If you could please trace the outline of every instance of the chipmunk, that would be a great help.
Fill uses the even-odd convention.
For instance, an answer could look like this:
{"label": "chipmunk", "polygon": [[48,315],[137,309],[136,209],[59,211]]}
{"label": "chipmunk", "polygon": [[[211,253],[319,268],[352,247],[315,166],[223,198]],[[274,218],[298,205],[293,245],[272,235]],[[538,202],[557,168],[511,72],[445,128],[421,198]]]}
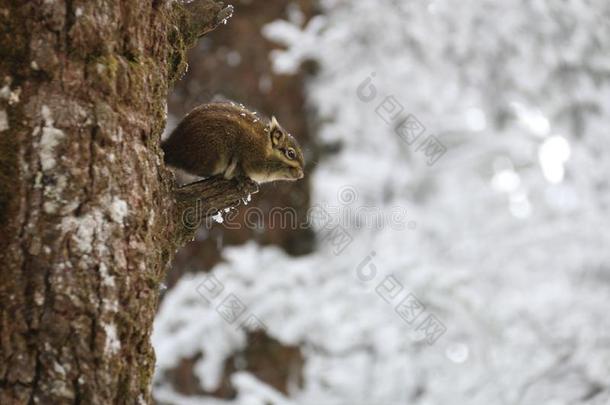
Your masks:
{"label": "chipmunk", "polygon": [[191,174],[203,177],[222,175],[227,179],[243,176],[247,177],[258,183],[263,183],[280,180],[288,180],[293,181],[304,177],[304,158],[300,147],[296,140],[280,126],[275,117],[269,121],[235,103],[223,102],[204,104],[197,107],[187,114],[165,142],[161,145],[164,152],[166,164],[183,170]]}

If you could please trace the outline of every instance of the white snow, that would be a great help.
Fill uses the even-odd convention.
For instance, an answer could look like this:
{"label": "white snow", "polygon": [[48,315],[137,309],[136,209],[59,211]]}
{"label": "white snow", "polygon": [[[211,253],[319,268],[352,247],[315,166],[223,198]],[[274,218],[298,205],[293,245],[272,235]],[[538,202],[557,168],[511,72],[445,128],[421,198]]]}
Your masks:
{"label": "white snow", "polygon": [[9,105],[13,105],[18,103],[20,101],[20,97],[21,89],[19,88],[12,90],[9,84],[7,84],[0,88],[0,98],[4,99],[8,101]]}
{"label": "white snow", "polygon": [[65,375],[66,372],[64,367],[58,363],[56,362],[54,362],[53,365],[54,371],[62,375]]}
{"label": "white snow", "polygon": [[111,217],[113,221],[123,225],[124,218],[128,215],[128,205],[125,201],[118,198],[114,197],[112,202],[109,208],[109,212]]}
{"label": "white snow", "polygon": [[53,127],[54,121],[51,111],[49,107],[45,105],[44,104],[41,108],[41,114],[45,123],[46,128],[47,127]]}
{"label": "white snow", "polygon": [[44,301],[44,295],[39,291],[37,289],[34,293],[34,302],[38,305],[40,306],[43,305]]}
{"label": "white snow", "polygon": [[217,214],[211,216],[211,217],[214,221],[218,223],[222,223],[224,222],[224,218],[223,217],[222,212],[218,212]]}
{"label": "white snow", "polygon": [[298,69],[300,64],[305,60],[318,57],[319,44],[317,43],[318,35],[325,26],[326,22],[326,18],[322,16],[315,16],[302,31],[299,26],[287,21],[276,21],[267,25],[263,30],[263,34],[270,40],[289,46],[288,50],[284,52],[275,51],[271,53],[274,60],[274,71],[279,74],[294,74]]}
{"label": "white snow", "polygon": [[227,24],[228,19],[230,19],[233,15],[234,11],[234,7],[232,5],[228,5],[225,9],[229,9],[228,10],[226,17],[222,19],[221,24]]}
{"label": "white snow", "polygon": [[260,381],[254,376],[246,372],[237,372],[232,377],[231,381],[239,392],[238,402],[247,403],[255,403],[281,405],[295,405],[295,403],[287,398],[276,390]]}
{"label": "white snow", "polygon": [[41,163],[43,171],[48,171],[52,169],[56,166],[56,157],[55,148],[65,136],[64,132],[55,128],[44,127],[42,130],[42,134],[40,142],[40,153]]}
{"label": "white snow", "polygon": [[106,241],[109,231],[108,223],[99,209],[95,209],[79,217],[68,216],[63,218],[62,223],[63,230],[70,233],[76,249],[85,254],[91,254],[94,250],[99,254],[103,254],[107,252]]}
{"label": "white snow", "polygon": [[76,243],[78,250],[84,253],[91,253],[94,235],[96,229],[99,224],[93,216],[88,215],[78,220],[72,217],[65,218],[62,225],[67,229],[75,229],[76,231],[73,237]]}
{"label": "white snow", "polygon": [[43,209],[45,213],[51,214],[55,214],[57,211],[59,207],[57,202],[53,201],[45,201],[43,204]]}
{"label": "white snow", "polygon": [[112,355],[118,353],[121,348],[121,343],[118,337],[115,323],[107,323],[102,325],[106,335],[105,346],[105,353]]}
{"label": "white snow", "polygon": [[42,129],[42,133],[40,141],[40,147],[39,151],[41,163],[43,171],[48,171],[53,169],[56,165],[56,154],[55,149],[65,136],[64,132],[54,127],[54,122],[51,111],[48,106],[44,105],[41,109],[41,113],[45,123]]}
{"label": "white snow", "polygon": [[561,183],[564,178],[565,170],[564,165],[569,160],[570,154],[570,146],[567,140],[561,136],[551,136],[544,141],[540,146],[538,150],[538,155],[540,166],[545,177],[550,183],[555,184]]}
{"label": "white snow", "polygon": [[8,100],[10,98],[11,90],[9,84],[5,85],[1,88],[0,89],[0,98]]}
{"label": "white snow", "polygon": [[[295,72],[303,60],[315,59],[321,70],[307,85],[307,104],[317,115],[320,143],[342,142],[340,152],[320,161],[312,175],[312,205],[325,208],[332,221],[316,227],[319,247],[312,254],[294,258],[273,247],[262,248],[253,243],[224,249],[225,260],[207,273],[186,276],[168,292],[157,316],[153,338],[159,364],[155,392],[172,404],[186,403],[163,378],[164,371],[197,354],[203,355],[194,368],[203,388],[216,387],[224,361],[243,345],[244,333],[218,315],[216,301],[208,302],[196,291],[210,274],[222,284],[221,298],[233,292],[266,325],[268,333],[285,344],[300,344],[306,357],[304,389],[292,391],[290,398],[300,404],[569,404],[606,405],[610,386],[610,320],[606,310],[610,297],[608,278],[610,232],[607,224],[610,189],[605,186],[610,168],[608,134],[610,123],[608,33],[592,27],[603,26],[608,10],[606,2],[521,3],[464,1],[457,7],[446,1],[400,2],[390,0],[322,1],[324,15],[309,22],[304,28],[295,22],[277,21],[266,27],[264,34],[288,48],[272,54],[276,72]],[[425,153],[396,134],[394,125],[410,113],[426,128],[423,136],[436,135],[448,149],[441,159],[429,166]],[[417,319],[410,324],[397,314],[398,304],[411,293],[426,307],[421,316],[435,315],[447,329],[431,346]],[[358,211],[369,207],[391,219],[396,207],[403,207],[417,228],[357,226]],[[238,373],[238,403],[261,403],[260,384]],[[338,246],[327,227],[343,226],[352,239],[346,247]],[[581,125],[572,113],[585,104],[591,106]],[[357,192],[355,201],[339,198],[347,185]],[[599,384],[604,391],[590,399],[585,395]],[[568,34],[558,22],[565,19],[572,28]],[[197,397],[193,403],[214,403],[213,399]],[[371,280],[357,275],[360,264]],[[370,91],[371,100],[358,90]]]}
{"label": "white snow", "polygon": [[110,274],[105,263],[100,263],[99,268],[100,273],[103,285],[111,288],[115,287],[115,277]]}

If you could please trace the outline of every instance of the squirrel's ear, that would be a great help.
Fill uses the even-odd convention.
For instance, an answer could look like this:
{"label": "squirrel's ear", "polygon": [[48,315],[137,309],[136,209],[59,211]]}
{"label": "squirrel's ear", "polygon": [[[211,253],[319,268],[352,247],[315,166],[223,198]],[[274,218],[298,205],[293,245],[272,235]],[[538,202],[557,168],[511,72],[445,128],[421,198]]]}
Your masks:
{"label": "squirrel's ear", "polygon": [[272,116],[270,126],[272,132],[275,129],[279,129],[280,127],[278,122],[275,116]]}
{"label": "squirrel's ear", "polygon": [[272,116],[271,122],[270,125],[270,132],[271,140],[273,145],[277,145],[278,144],[283,140],[284,134],[275,117],[276,116]]}

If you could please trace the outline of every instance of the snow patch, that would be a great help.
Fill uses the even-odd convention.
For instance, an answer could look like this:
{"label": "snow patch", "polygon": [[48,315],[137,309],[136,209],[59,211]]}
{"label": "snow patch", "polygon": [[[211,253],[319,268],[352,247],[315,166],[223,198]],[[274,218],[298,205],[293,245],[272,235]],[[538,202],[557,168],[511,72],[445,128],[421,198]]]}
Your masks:
{"label": "snow patch", "polygon": [[[63,212],[72,212],[78,205],[78,201],[68,201],[70,202],[63,201],[61,196],[67,182],[66,176],[58,175],[55,176],[56,182],[54,186],[48,186],[44,187],[44,196],[46,200],[43,205],[43,210],[49,214],[54,214],[58,212],[60,207],[59,201],[65,203],[63,206]],[[42,188],[42,180],[43,174],[42,172],[38,172],[35,179],[35,187]]]}
{"label": "snow patch", "polygon": [[54,121],[50,110],[48,106],[45,105],[41,107],[41,112],[45,125],[42,129],[42,135],[40,141],[40,158],[43,171],[47,171],[52,169],[56,166],[55,153],[55,149],[60,142],[65,136],[64,132],[54,127]]}
{"label": "snow patch", "polygon": [[115,197],[112,202],[109,209],[109,213],[113,221],[123,225],[124,218],[128,215],[128,204],[123,200]]}
{"label": "snow patch", "polygon": [[40,306],[43,305],[44,301],[44,296],[40,291],[36,291],[34,294],[34,302],[38,305]]}
{"label": "snow patch", "polygon": [[102,241],[105,239],[103,233],[105,221],[103,215],[98,209],[79,218],[71,217],[64,218],[62,222],[62,228],[67,232],[73,232],[72,238],[75,243],[76,248],[81,252],[87,254],[92,253],[93,244],[95,235],[98,234],[98,238]]}
{"label": "snow patch", "polygon": [[56,202],[52,201],[45,201],[43,205],[43,209],[45,213],[49,214],[53,214],[57,213],[58,208],[58,204]]}
{"label": "snow patch", "polygon": [[62,375],[65,375],[66,372],[64,367],[58,363],[56,362],[54,362],[53,367],[55,372],[56,372]]}
{"label": "snow patch", "polygon": [[0,98],[4,99],[8,101],[9,105],[17,104],[20,100],[20,96],[21,90],[22,89],[18,88],[12,91],[9,85],[9,84],[4,85],[0,90]]}
{"label": "snow patch", "polygon": [[100,273],[102,281],[102,285],[109,287],[115,287],[115,277],[111,275],[108,271],[107,267],[104,263],[100,263]]}
{"label": "snow patch", "polygon": [[106,334],[105,349],[105,353],[113,355],[117,353],[121,348],[121,344],[118,338],[117,333],[116,326],[113,322],[109,324],[104,324],[103,327]]}
{"label": "snow patch", "polygon": [[246,372],[237,372],[232,376],[231,380],[242,397],[248,398],[249,401],[260,403],[270,403],[278,405],[294,405],[296,402],[291,401],[278,391],[258,379],[250,373]]}
{"label": "snow patch", "polygon": [[225,14],[224,18],[220,22],[224,25],[226,25],[228,20],[229,19],[233,16],[234,11],[234,7],[231,5],[229,5],[224,9],[221,11],[225,13]]}
{"label": "snow patch", "polygon": [[115,299],[109,299],[105,298],[101,301],[103,301],[103,310],[112,313],[117,313],[119,309],[118,305],[118,301]]}
{"label": "snow patch", "polygon": [[1,88],[0,89],[0,98],[8,100],[10,96],[11,92],[9,85],[6,85]]}
{"label": "snow patch", "polygon": [[49,107],[45,105],[44,104],[41,108],[41,112],[43,119],[45,122],[45,126],[49,127],[53,127],[54,122],[51,111]]}
{"label": "snow patch", "polygon": [[303,29],[297,24],[283,20],[278,20],[264,26],[262,30],[263,35],[270,40],[289,48],[281,51],[272,51],[271,55],[272,59],[274,72],[281,74],[293,74],[297,72],[302,62],[311,59],[315,59],[319,54],[320,47],[318,34],[323,30],[326,25],[326,18],[322,16],[316,16],[310,20],[306,27]]}
{"label": "snow patch", "polygon": [[58,129],[54,128],[49,128],[45,127],[42,131],[42,135],[40,143],[40,154],[42,167],[44,171],[50,170],[54,168],[56,164],[54,149],[65,136],[64,132]]}
{"label": "snow patch", "polygon": [[213,215],[212,214],[212,218],[215,222],[219,223],[223,223],[224,222],[224,218],[223,217],[222,212],[218,212],[217,214]]}

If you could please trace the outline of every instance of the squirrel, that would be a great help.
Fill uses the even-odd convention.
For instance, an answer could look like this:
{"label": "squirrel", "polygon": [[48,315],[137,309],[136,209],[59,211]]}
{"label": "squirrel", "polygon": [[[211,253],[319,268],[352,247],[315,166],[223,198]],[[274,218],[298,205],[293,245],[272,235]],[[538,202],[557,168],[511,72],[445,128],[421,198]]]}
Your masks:
{"label": "squirrel", "polygon": [[281,180],[295,181],[304,177],[304,159],[302,151],[296,139],[281,127],[274,116],[269,120],[259,117],[256,112],[249,111],[242,105],[238,105],[232,102],[214,102],[198,106],[188,113],[161,146],[164,152],[166,164],[200,177],[220,175],[227,179],[247,177],[258,183],[263,183]]}

